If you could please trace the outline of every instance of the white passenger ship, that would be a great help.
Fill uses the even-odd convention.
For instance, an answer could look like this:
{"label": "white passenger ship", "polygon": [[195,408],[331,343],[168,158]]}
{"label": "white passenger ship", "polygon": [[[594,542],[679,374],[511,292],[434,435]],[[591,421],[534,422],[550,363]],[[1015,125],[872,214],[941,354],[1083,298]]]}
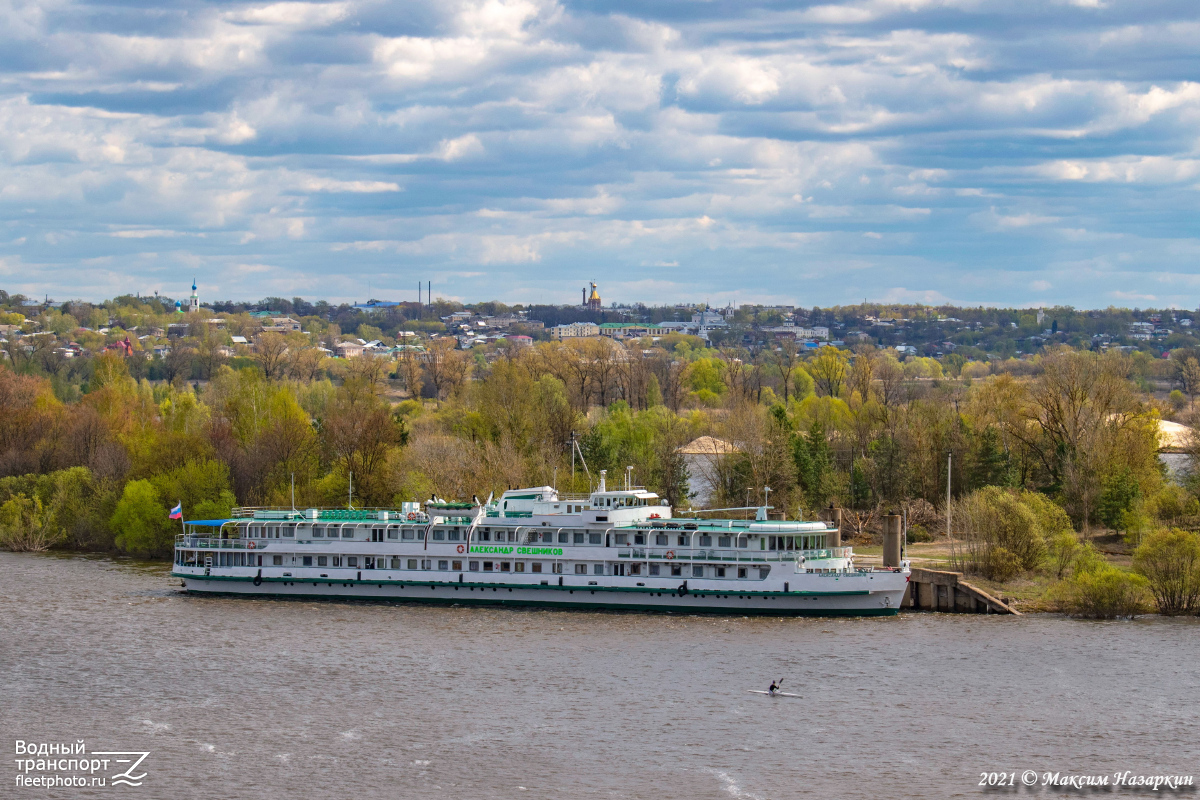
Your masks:
{"label": "white passenger ship", "polygon": [[177,537],[173,572],[189,592],[352,599],[386,599],[454,604],[477,604],[783,615],[890,615],[898,612],[909,576],[907,561],[894,568],[858,568],[851,547],[829,546],[840,541],[837,529],[820,522],[770,521],[761,507],[755,520],[675,518],[656,494],[636,487],[607,490],[602,478],[599,490],[587,496],[563,496],[550,486],[507,491],[496,502],[407,504],[401,509],[237,509],[233,518],[184,522],[185,533]]}

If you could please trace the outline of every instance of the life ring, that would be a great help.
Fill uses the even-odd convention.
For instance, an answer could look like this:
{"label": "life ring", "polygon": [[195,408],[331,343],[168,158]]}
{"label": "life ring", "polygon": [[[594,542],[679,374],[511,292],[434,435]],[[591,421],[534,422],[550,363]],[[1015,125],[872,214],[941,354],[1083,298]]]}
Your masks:
{"label": "life ring", "polygon": [[412,521],[416,520],[416,514],[413,512],[409,512],[407,515],[407,520]]}
{"label": "life ring", "polygon": [[247,548],[250,549],[256,549],[256,542],[250,540],[247,544]]}
{"label": "life ring", "polygon": [[461,544],[457,546],[457,552],[461,554],[465,552],[465,546]]}
{"label": "life ring", "polygon": [[667,559],[674,559],[675,557],[675,552],[672,550],[668,550],[665,555],[666,560]]}

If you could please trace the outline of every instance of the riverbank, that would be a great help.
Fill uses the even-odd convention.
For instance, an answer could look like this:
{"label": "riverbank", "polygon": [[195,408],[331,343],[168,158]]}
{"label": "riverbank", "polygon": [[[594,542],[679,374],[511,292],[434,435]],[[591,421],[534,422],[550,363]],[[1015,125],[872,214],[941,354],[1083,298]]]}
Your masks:
{"label": "riverbank", "polygon": [[[974,574],[964,576],[970,583],[1023,614],[1034,613],[1058,613],[1063,610],[1061,597],[1062,581],[1054,572],[1053,566],[1047,563],[1034,570],[1023,572],[1006,581],[992,580],[982,575]],[[910,543],[906,545],[905,557],[911,561],[913,568],[954,572],[961,572],[953,557],[955,549],[963,546],[962,542],[940,539],[932,542]],[[1110,532],[1087,540],[1103,563],[1127,574],[1132,572],[1134,547],[1127,543],[1121,535]],[[877,565],[882,563],[882,546],[868,544],[855,546],[856,556],[865,564]],[[1146,604],[1142,614],[1152,614],[1154,609]]]}

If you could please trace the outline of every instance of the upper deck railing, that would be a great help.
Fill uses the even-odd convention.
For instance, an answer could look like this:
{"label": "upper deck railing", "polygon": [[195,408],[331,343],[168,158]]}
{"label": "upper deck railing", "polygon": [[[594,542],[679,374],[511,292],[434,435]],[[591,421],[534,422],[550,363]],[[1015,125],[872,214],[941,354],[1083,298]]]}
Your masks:
{"label": "upper deck railing", "polygon": [[371,507],[348,509],[295,509],[288,507],[237,507],[232,510],[231,518],[252,520],[296,522],[359,521],[385,521],[392,522],[415,521],[427,521],[426,513],[408,512],[392,508]]}

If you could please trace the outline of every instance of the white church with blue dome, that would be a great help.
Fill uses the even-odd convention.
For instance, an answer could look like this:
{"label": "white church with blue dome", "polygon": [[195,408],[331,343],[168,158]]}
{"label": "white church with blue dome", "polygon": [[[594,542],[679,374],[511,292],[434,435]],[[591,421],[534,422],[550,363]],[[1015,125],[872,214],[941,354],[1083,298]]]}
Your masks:
{"label": "white church with blue dome", "polygon": [[[188,313],[199,313],[200,306],[195,277],[191,288],[192,292],[189,300]],[[177,313],[184,313],[181,301],[176,300],[175,307]]]}

